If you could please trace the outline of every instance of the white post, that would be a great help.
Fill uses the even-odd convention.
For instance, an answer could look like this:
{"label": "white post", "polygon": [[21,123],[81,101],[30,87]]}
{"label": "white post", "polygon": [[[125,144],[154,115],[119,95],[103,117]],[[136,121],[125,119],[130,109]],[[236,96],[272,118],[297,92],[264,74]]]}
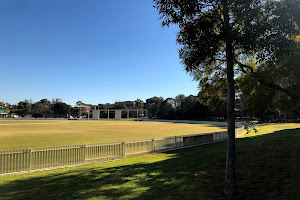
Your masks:
{"label": "white post", "polygon": [[124,140],[123,145],[123,157],[126,157],[126,140]]}
{"label": "white post", "polygon": [[29,153],[28,160],[29,158],[28,163],[28,170],[30,173],[31,169],[31,163],[32,151],[30,147],[28,153]]}
{"label": "white post", "polygon": [[152,148],[154,152],[155,150],[155,138],[153,138],[152,141]]}
{"label": "white post", "polygon": [[83,160],[85,164],[86,162],[86,144],[84,144],[84,159]]}
{"label": "white post", "polygon": [[194,138],[192,134],[191,138],[192,136],[192,145],[194,145]]}
{"label": "white post", "polygon": [[127,110],[127,121],[129,118],[129,110]]}

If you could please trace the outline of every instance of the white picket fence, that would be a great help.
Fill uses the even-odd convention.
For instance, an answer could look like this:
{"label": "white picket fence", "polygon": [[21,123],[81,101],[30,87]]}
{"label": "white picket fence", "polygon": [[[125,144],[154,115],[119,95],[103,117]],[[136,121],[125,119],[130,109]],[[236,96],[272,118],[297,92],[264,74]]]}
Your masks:
{"label": "white picket fence", "polygon": [[[0,174],[5,174],[19,172],[27,172],[44,169],[58,168],[59,167],[77,165],[116,159],[132,156],[140,154],[144,154],[153,152],[164,151],[185,147],[210,143],[221,141],[227,139],[227,132],[216,132],[212,133],[191,135],[178,136],[162,138],[156,138],[139,141],[127,141],[111,143],[90,144],[41,148],[33,148],[18,150],[12,150],[0,151]],[[236,137],[244,134],[244,127],[236,129]]]}

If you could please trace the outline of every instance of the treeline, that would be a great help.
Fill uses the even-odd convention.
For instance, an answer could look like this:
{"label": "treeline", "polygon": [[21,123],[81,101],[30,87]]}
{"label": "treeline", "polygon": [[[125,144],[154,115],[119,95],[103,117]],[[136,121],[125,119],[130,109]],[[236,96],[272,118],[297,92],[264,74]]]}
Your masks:
{"label": "treeline", "polygon": [[153,97],[146,100],[146,103],[140,99],[133,101],[116,102],[113,104],[108,103],[95,105],[85,103],[78,101],[74,107],[65,103],[60,99],[53,99],[51,102],[47,99],[42,99],[36,103],[29,100],[20,101],[17,105],[11,105],[8,103],[0,102],[0,109],[4,110],[13,117],[15,116],[22,117],[29,116],[37,118],[68,117],[87,117],[88,115],[92,116],[92,110],[99,109],[148,109],[148,114],[149,118],[168,119],[190,119],[201,120],[208,119],[214,116],[212,112],[209,111],[208,107],[200,103],[200,97],[191,95],[187,97],[181,94],[173,98],[169,98],[165,99],[161,97]]}
{"label": "treeline", "polygon": [[[36,102],[35,103],[30,100],[26,100],[18,102],[18,104],[14,105],[12,105],[8,103],[0,102],[0,109],[4,111],[10,115],[12,117],[22,117],[31,116],[37,118],[57,118],[73,116],[79,117],[80,114],[87,114],[85,113],[83,108],[83,112],[81,113],[80,107],[72,107],[72,106],[65,103],[60,99],[52,99],[54,100],[50,101],[47,99],[41,99],[40,101]],[[78,103],[81,105],[79,101]]]}
{"label": "treeline", "polygon": [[[8,103],[0,102],[0,111],[7,112],[9,117],[22,117],[29,116],[37,118],[59,118],[72,116],[76,118],[81,117],[92,117],[92,110],[101,109],[148,109],[148,114],[149,118],[164,119],[180,119],[203,120],[226,120],[226,85],[221,82],[219,85],[215,84],[204,86],[197,96],[191,95],[187,96],[180,94],[173,98],[154,97],[146,99],[145,102],[140,99],[133,101],[116,102],[112,104],[108,103],[95,105],[84,103],[81,101],[77,101],[76,106],[71,106],[59,99],[54,99],[50,101],[47,99],[42,99],[36,103],[29,100],[20,101],[17,105],[11,105]],[[252,89],[254,87],[243,81],[238,80],[236,86],[238,89],[235,102],[236,106],[235,112],[238,119],[258,119],[264,122],[273,121],[285,121],[288,119],[295,119],[300,116],[300,105],[292,99],[290,99],[274,90],[271,90],[265,87],[256,87],[255,91],[249,95],[248,88]],[[266,94],[269,98],[264,98]]]}
{"label": "treeline", "polygon": [[148,110],[149,116],[150,118],[169,119],[186,119],[201,120],[205,120],[215,116],[211,113],[207,106],[203,105],[200,101],[200,98],[197,96],[190,95],[186,97],[182,93],[174,98],[167,98],[165,99],[161,97],[153,97],[146,100],[146,106],[145,106]]}

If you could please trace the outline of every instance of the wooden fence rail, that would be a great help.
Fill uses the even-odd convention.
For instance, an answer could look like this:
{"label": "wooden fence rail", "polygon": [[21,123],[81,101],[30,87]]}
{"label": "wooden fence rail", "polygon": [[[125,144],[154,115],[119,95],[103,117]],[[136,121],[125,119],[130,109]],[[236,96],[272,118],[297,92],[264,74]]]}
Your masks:
{"label": "wooden fence rail", "polygon": [[[70,166],[74,165],[117,159],[142,154],[179,148],[216,142],[224,140],[227,138],[227,132],[216,132],[212,133],[169,137],[161,138],[156,138],[139,141],[127,141],[111,143],[88,144],[80,145],[65,146],[41,148],[33,148],[18,150],[12,150],[0,151],[0,174],[5,174],[17,172],[29,172],[33,170],[48,169],[66,166]],[[244,127],[236,129],[236,137],[244,134]]]}

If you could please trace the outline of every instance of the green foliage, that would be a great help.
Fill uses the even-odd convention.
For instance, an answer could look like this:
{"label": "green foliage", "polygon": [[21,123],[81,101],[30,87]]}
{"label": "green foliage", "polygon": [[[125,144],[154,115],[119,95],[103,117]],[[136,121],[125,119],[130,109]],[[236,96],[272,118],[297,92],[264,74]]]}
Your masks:
{"label": "green foliage", "polygon": [[172,104],[170,103],[174,100],[170,98],[168,98],[162,102],[159,107],[159,109],[157,113],[157,117],[161,119],[174,119],[175,117],[175,110]]}
{"label": "green foliage", "polygon": [[55,118],[56,117],[58,116],[60,117],[64,117],[68,114],[69,114],[71,110],[71,106],[65,103],[61,102],[56,102],[58,103],[53,104],[52,109],[54,113]]}
{"label": "green foliage", "polygon": [[153,97],[149,99],[146,100],[147,104],[147,108],[149,113],[149,117],[151,118],[168,119],[185,119],[202,120],[207,119],[212,116],[211,115],[210,111],[209,113],[208,107],[200,103],[200,98],[196,96],[190,95],[186,97],[184,95],[180,94],[181,95],[177,95],[174,99],[172,98],[168,98],[164,100],[162,99],[164,98]]}
{"label": "green foliage", "polygon": [[[237,79],[237,85],[240,91],[240,96],[243,101],[245,105],[245,109],[246,113],[252,116],[257,116],[263,119],[271,115],[279,117],[286,113],[291,118],[296,118],[296,116],[300,114],[297,110],[299,109],[300,105],[298,101],[273,88],[260,83],[257,79],[250,74],[245,74]],[[255,69],[255,73],[257,73],[259,77],[264,77],[264,80],[269,83],[273,83],[275,85],[280,85],[288,90],[292,93],[296,93],[299,97],[300,92],[299,88],[300,74],[300,53],[296,54],[297,55],[282,58],[282,59],[278,64],[274,66],[266,64],[262,65]]]}
{"label": "green foliage", "polygon": [[9,114],[10,112],[10,104],[9,103],[5,103],[0,101],[0,109],[1,111]]}
{"label": "green foliage", "polygon": [[[284,1],[271,0],[267,1],[261,0],[250,0],[246,1],[238,0],[193,0],[189,1],[185,0],[181,1],[175,0],[154,0],[156,8],[163,19],[162,25],[178,24],[180,30],[177,38],[177,42],[180,46],[179,55],[186,71],[192,74],[196,73],[200,83],[200,87],[206,84],[211,84],[214,80],[223,79],[226,72],[227,84],[227,111],[228,133],[228,147],[226,165],[225,194],[233,194],[236,192],[235,143],[234,131],[235,117],[234,104],[235,100],[234,75],[234,70],[239,70],[244,73],[253,72],[253,67],[245,64],[245,58],[251,56],[257,64],[263,64],[276,65],[280,58],[294,53],[296,42],[292,39],[300,34],[300,31],[295,20],[293,10],[286,6],[288,1]],[[296,95],[292,94],[280,85],[275,85],[254,74],[258,81],[272,87],[296,99]],[[293,0],[291,5],[299,3],[299,0]]]}
{"label": "green foliage", "polygon": [[202,88],[200,92],[199,91],[199,95],[201,98],[201,102],[208,107],[208,108],[212,113],[214,117],[217,117],[226,118],[227,100],[227,88],[226,79],[220,79],[219,81],[208,83],[202,86]]}
{"label": "green foliage", "polygon": [[127,105],[124,103],[115,103],[115,108],[118,109],[128,109]]}
{"label": "green foliage", "polygon": [[109,108],[108,105],[104,104],[98,104],[97,109],[105,109]]}
{"label": "green foliage", "polygon": [[0,102],[0,109],[4,109],[6,106],[7,105],[3,102]]}
{"label": "green foliage", "polygon": [[23,100],[25,101],[21,101],[18,103],[18,107],[16,108],[20,109],[23,109],[27,111],[31,108],[31,103],[27,100]]}
{"label": "green foliage", "polygon": [[182,105],[182,103],[185,97],[185,95],[181,94],[177,95],[174,99],[174,106],[176,110],[180,110]]}
{"label": "green foliage", "polygon": [[[227,1],[223,0],[193,0],[189,1],[163,0],[154,0],[155,6],[160,14],[163,21],[162,25],[178,24],[180,28],[177,39],[177,41],[180,46],[179,55],[186,70],[200,82],[200,89],[204,86],[220,79],[225,78],[226,66],[228,61],[226,57],[226,41],[230,40],[233,47],[233,58],[229,62],[233,62],[237,74],[244,73],[250,73],[253,69],[253,65],[247,65],[250,56],[258,68],[262,65],[275,66],[286,56],[295,55],[299,50],[294,39],[300,34],[299,29],[299,15],[300,11],[299,0],[286,0],[278,1],[274,0],[266,1],[258,0],[242,1],[240,0],[228,1],[229,17],[230,17],[230,28],[227,30],[224,23],[224,14],[223,3]],[[279,84],[275,85],[273,81],[269,82],[267,80],[259,82],[269,86],[276,86],[282,92],[287,94],[295,98],[295,93],[291,93]],[[259,80],[264,80],[266,77],[260,77]],[[274,77],[269,76],[271,80]]]}
{"label": "green foliage", "polygon": [[150,118],[155,118],[159,117],[157,115],[159,111],[159,108],[161,104],[164,100],[162,97],[155,97],[157,96],[150,98],[146,100],[146,102],[148,106],[147,106],[149,113],[150,114],[148,114]]}
{"label": "green foliage", "polygon": [[14,110],[15,113],[23,117],[27,115],[27,113],[28,115],[31,108],[31,103],[27,100],[23,100],[25,101],[20,101],[17,106],[17,109]]}
{"label": "green foliage", "polygon": [[42,99],[37,103],[40,103],[46,106],[50,106],[51,105],[51,101],[50,101],[47,99]]}
{"label": "green foliage", "polygon": [[50,107],[50,104],[47,104],[51,102],[49,101],[50,102],[41,101],[43,102],[42,104],[40,100],[40,102],[38,102],[32,105],[32,109],[30,110],[30,114],[31,113],[33,117],[49,117],[53,116],[53,112]]}

